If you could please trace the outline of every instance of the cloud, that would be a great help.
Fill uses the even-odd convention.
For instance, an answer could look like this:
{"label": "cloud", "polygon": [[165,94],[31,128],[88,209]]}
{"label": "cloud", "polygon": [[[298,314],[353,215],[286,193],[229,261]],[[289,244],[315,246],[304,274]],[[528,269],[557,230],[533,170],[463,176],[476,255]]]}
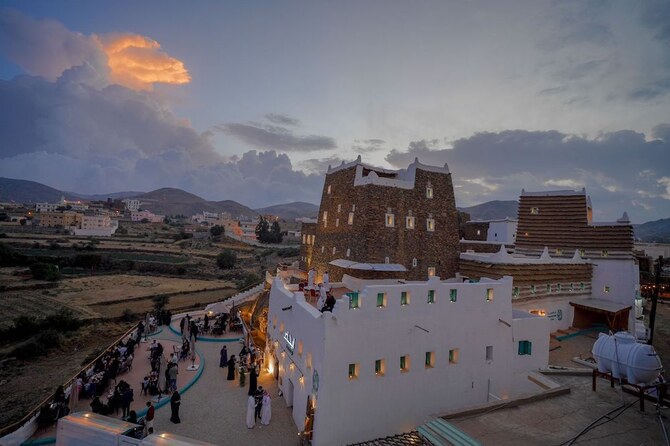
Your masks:
{"label": "cloud", "polygon": [[320,175],[324,175],[327,171],[329,166],[335,167],[341,164],[344,160],[337,156],[330,156],[332,157],[317,159],[309,159],[301,161],[298,164],[301,169],[306,172]]}
{"label": "cloud", "polygon": [[355,153],[360,154],[367,154],[379,151],[384,149],[385,141],[380,139],[367,139],[365,140],[354,140],[354,143],[351,148]]}
{"label": "cloud", "polygon": [[44,77],[53,82],[67,71],[76,67],[87,66],[96,72],[99,80],[105,79],[108,84],[116,84],[138,90],[151,90],[155,83],[182,84],[190,82],[191,78],[183,62],[166,54],[161,48],[159,43],[147,37],[129,33],[119,33],[87,36],[67,29],[59,22],[47,19],[37,20],[12,9],[2,9],[0,13],[0,52],[20,66],[30,74]]}
{"label": "cloud", "polygon": [[24,69],[30,74],[42,76],[50,80],[55,80],[66,70],[72,67],[81,65],[85,62],[91,63],[100,68],[105,66],[104,56],[98,43],[94,37],[85,35],[67,30],[61,23],[53,20],[37,20],[11,9],[1,9],[0,14],[0,52]]}
{"label": "cloud", "polygon": [[266,119],[274,124],[283,125],[296,126],[301,125],[299,120],[288,116],[284,114],[269,113],[265,115]]}
{"label": "cloud", "polygon": [[[666,217],[670,198],[670,141],[658,139],[647,141],[644,134],[626,130],[604,133],[593,139],[554,131],[537,131],[509,130],[500,132],[484,132],[453,141],[449,148],[439,148],[439,142],[421,140],[410,143],[406,151],[392,150],[384,159],[395,167],[404,168],[417,157],[423,163],[439,166],[448,163],[456,189],[456,195],[460,205],[470,205],[493,199],[517,199],[521,190],[580,189],[584,186],[593,199],[597,217],[603,220],[615,219],[634,201],[644,197],[646,208],[636,204],[630,215],[638,222],[664,217],[660,213],[664,208]],[[663,124],[655,127],[656,136],[662,135],[670,126]],[[639,191],[645,191],[645,196],[640,195]]]}
{"label": "cloud", "polygon": [[252,123],[245,124],[239,123],[224,123],[226,124],[216,125],[215,129],[235,138],[253,147],[261,149],[270,149],[285,152],[306,152],[314,150],[331,150],[337,147],[334,139],[326,136],[312,135],[297,135],[291,130],[281,126]]}
{"label": "cloud", "polygon": [[150,90],[154,83],[179,84],[189,83],[191,78],[183,63],[177,59],[169,56],[162,51],[159,43],[147,37],[135,34],[114,34],[100,37],[103,49],[107,57],[110,74],[110,81],[129,88]]}

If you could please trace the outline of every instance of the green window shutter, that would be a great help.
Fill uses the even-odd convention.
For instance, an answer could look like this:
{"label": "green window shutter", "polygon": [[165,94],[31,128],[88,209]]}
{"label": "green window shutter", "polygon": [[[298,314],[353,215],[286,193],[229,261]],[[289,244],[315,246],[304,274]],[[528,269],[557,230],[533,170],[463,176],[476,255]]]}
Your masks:
{"label": "green window shutter", "polygon": [[381,360],[376,360],[375,363],[375,373],[378,374],[381,372]]}
{"label": "green window shutter", "polygon": [[408,292],[405,291],[401,292],[401,305],[407,305],[407,293]]}
{"label": "green window shutter", "polygon": [[352,293],[348,293],[349,299],[349,308],[352,309],[359,308],[359,296],[358,292],[350,292]]}
{"label": "green window shutter", "polygon": [[405,370],[406,366],[406,358],[405,356],[401,356],[400,359],[400,368],[401,370]]}
{"label": "green window shutter", "polygon": [[530,341],[526,341],[527,343],[527,347],[526,349],[527,353],[525,354],[530,355],[531,355],[532,351],[532,343]]}
{"label": "green window shutter", "polygon": [[384,293],[378,293],[377,296],[377,307],[383,307],[384,305]]}
{"label": "green window shutter", "polygon": [[433,290],[429,290],[428,293],[428,303],[434,303],[435,301],[435,291]]}
{"label": "green window shutter", "polygon": [[523,355],[525,350],[523,342],[525,341],[519,341],[518,346],[518,355]]}
{"label": "green window shutter", "polygon": [[457,300],[457,289],[451,289],[450,292],[450,301],[452,302],[456,302]]}

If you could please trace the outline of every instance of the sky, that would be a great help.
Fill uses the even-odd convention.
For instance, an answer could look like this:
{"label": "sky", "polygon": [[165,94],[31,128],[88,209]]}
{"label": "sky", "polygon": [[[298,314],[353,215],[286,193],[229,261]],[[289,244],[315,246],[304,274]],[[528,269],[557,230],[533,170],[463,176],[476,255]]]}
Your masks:
{"label": "sky", "polygon": [[364,162],[386,168],[403,169],[417,157],[421,163],[450,166],[458,206],[469,206],[491,200],[516,200],[522,190],[586,189],[593,201],[595,220],[614,221],[626,210],[634,223],[670,217],[670,3],[666,0],[616,1],[340,1],[251,1],[0,1],[0,176],[38,181],[58,189],[90,194],[178,187],[211,200],[231,199],[253,207],[296,201],[319,202],[326,168],[362,156]]}

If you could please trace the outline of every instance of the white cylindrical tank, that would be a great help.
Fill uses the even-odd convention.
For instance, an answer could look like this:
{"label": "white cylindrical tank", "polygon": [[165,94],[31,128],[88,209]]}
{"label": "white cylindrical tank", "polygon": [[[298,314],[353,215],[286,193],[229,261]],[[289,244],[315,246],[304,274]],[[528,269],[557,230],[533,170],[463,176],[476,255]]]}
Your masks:
{"label": "white cylindrical tank", "polygon": [[614,378],[625,377],[630,384],[649,384],[657,378],[662,368],[661,360],[651,345],[637,343],[634,336],[626,332],[619,332],[613,335],[601,333],[592,348],[592,352],[598,364],[598,371],[605,373],[611,372]]}

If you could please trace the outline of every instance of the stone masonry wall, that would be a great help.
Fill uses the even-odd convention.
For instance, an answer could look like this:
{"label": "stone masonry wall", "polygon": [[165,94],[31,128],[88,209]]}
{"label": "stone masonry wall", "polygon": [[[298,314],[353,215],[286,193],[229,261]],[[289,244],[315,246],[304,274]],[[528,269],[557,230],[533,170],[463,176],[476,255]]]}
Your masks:
{"label": "stone masonry wall", "polygon": [[[402,264],[407,270],[403,278],[410,280],[425,280],[428,276],[428,267],[434,267],[437,275],[443,278],[453,277],[457,271],[459,250],[458,223],[451,175],[417,169],[414,189],[407,189],[369,184],[361,186],[354,186],[356,166],[327,174],[324,185],[311,261],[319,276],[328,269],[332,281],[340,280],[342,272],[329,266],[329,262],[335,259],[342,259],[365,263],[385,263],[387,257],[390,263]],[[395,218],[394,227],[386,227],[385,216],[389,210]],[[406,217],[411,215],[415,217],[413,230],[406,227]],[[427,231],[427,218],[435,219],[435,231]],[[429,182],[433,190],[433,198],[426,198],[426,188]],[[353,219],[350,225],[349,216],[350,212]],[[414,258],[418,263],[413,267]]]}

